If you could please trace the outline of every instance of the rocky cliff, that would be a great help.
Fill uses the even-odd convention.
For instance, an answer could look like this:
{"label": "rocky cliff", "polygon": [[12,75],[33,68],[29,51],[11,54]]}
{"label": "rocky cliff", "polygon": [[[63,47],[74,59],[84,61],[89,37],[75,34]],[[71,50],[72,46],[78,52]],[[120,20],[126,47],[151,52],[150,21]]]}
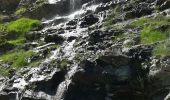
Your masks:
{"label": "rocky cliff", "polygon": [[[25,16],[31,18],[42,19],[43,26],[41,28],[32,30],[25,35],[25,42],[17,46],[0,54],[0,73],[7,73],[7,75],[1,75],[0,82],[0,100],[170,100],[170,45],[169,41],[170,31],[170,0],[48,0],[10,0],[1,0],[0,5],[2,13],[15,17],[12,20]],[[15,64],[19,58],[23,59],[29,64]],[[14,14],[16,10],[25,8],[24,12],[18,14]],[[10,52],[17,49],[22,49],[22,52],[14,54]],[[30,56],[26,56],[26,52],[30,52],[34,53]],[[8,53],[15,56],[4,56]],[[0,49],[4,49],[4,47],[0,44]],[[8,61],[9,57],[12,57],[12,61]],[[10,11],[10,13],[2,12],[4,11]],[[10,5],[7,10],[6,5]]]}

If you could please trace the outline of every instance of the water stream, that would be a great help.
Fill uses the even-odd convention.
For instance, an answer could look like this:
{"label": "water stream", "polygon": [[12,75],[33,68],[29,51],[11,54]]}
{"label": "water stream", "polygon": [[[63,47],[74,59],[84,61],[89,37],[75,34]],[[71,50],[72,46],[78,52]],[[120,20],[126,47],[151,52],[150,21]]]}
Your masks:
{"label": "water stream", "polygon": [[[49,29],[57,29],[58,27],[62,27],[61,24],[63,25],[67,22],[74,19],[74,18],[78,18],[84,14],[87,10],[95,11],[98,5],[94,5],[86,6],[87,5],[82,6],[82,8],[78,10],[75,10],[76,8],[76,4],[78,4],[82,1],[80,0],[70,0],[70,3],[72,7],[73,12],[72,13],[65,16],[61,16],[57,15],[53,18],[48,20],[43,21],[43,23],[47,24],[48,26],[43,29],[42,31],[45,31]],[[71,42],[67,41],[64,41],[64,42],[60,47],[53,51],[51,56],[49,57],[43,62],[41,63],[50,63],[50,61],[59,59],[64,58],[65,58],[70,61],[72,61],[75,56],[76,53],[75,52],[74,43],[75,45],[76,40],[72,40]],[[67,88],[71,82],[72,81],[71,78],[77,70],[78,66],[75,62],[72,67],[68,72],[65,77],[65,80],[59,84],[59,85],[56,91],[56,95],[54,96],[46,95],[46,99],[47,98],[49,98],[49,100],[62,100],[62,99],[64,95],[67,90]],[[76,28],[71,31],[69,30],[63,30],[66,31],[62,34],[59,34],[62,36],[67,39],[68,38],[71,36],[78,37],[87,35],[83,32],[87,30],[87,28],[80,28],[78,24],[76,27]],[[13,83],[13,87],[16,87],[22,90],[28,83],[24,80],[23,79],[25,78],[21,78],[17,80],[16,81],[14,85]],[[35,81],[40,81],[45,79],[51,75],[47,76],[46,76],[34,74],[33,75],[29,82],[31,83]],[[38,50],[50,45],[54,43],[49,43],[38,47],[33,51],[38,52]],[[62,0],[49,0],[50,5],[51,4],[54,4],[61,1]],[[24,93],[28,95],[34,95],[36,94],[31,94],[35,92],[25,91]],[[44,97],[45,95],[44,93],[39,92],[39,93],[35,95],[42,95],[38,97]],[[54,24],[56,21],[57,20],[62,20],[60,19],[64,19],[65,20],[56,24],[58,25]],[[41,69],[37,68],[38,69],[34,68],[36,69],[32,69],[31,73],[35,71],[37,72]],[[17,100],[19,100],[19,98],[23,98],[17,95]],[[61,49],[62,51],[62,56],[61,53]],[[53,75],[53,74],[54,73],[50,74]],[[48,97],[49,96],[51,97]]]}

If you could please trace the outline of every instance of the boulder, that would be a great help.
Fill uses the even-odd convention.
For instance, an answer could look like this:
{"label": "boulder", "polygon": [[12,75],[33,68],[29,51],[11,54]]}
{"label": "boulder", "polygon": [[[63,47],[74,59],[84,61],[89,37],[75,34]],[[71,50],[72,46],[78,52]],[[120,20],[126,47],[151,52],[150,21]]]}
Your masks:
{"label": "boulder", "polygon": [[[77,70],[73,76],[72,79],[72,83],[68,86],[68,90],[65,97],[66,99],[67,100],[88,100],[86,99],[93,100],[105,100],[106,96],[108,98],[115,98],[115,100],[119,100],[119,98],[124,98],[120,100],[125,100],[125,98],[130,98],[131,98],[131,96],[136,99],[134,100],[139,100],[144,97],[137,96],[139,95],[135,92],[135,88],[137,88],[130,85],[134,84],[133,81],[134,80],[138,77],[138,74],[136,71],[137,71],[131,62],[131,59],[125,56],[121,55],[113,56],[115,55],[107,55],[99,57],[95,62],[88,61],[90,60],[85,60],[81,62],[80,63]],[[141,88],[139,84],[137,87],[140,88]],[[127,99],[130,100],[132,99]]]}
{"label": "boulder", "polygon": [[31,41],[40,39],[42,35],[43,34],[37,31],[33,31],[33,32],[28,33],[25,35],[26,39],[26,40]]}

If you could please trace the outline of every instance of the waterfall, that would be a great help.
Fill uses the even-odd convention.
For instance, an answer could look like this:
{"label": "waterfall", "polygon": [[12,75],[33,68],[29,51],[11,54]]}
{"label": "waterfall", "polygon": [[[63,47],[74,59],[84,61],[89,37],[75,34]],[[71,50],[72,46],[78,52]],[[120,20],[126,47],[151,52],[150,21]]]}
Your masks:
{"label": "waterfall", "polygon": [[75,8],[75,0],[70,0],[70,4],[71,10],[74,10]]}
{"label": "waterfall", "polygon": [[60,2],[62,0],[48,0],[48,3],[51,4],[55,4],[56,2]]}
{"label": "waterfall", "polygon": [[80,9],[81,5],[82,7],[81,0],[70,0],[70,11],[72,12],[78,9]]}

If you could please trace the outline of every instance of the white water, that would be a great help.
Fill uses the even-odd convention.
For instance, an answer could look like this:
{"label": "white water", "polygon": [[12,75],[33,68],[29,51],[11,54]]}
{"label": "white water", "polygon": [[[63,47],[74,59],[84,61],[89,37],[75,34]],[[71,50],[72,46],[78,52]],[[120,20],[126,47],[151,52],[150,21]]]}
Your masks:
{"label": "white water", "polygon": [[54,4],[61,1],[62,0],[48,0],[49,5],[50,4]]}
{"label": "white water", "polygon": [[[56,59],[60,59],[59,53],[60,55],[60,51],[61,49],[64,54],[65,55],[61,55],[64,57],[68,59],[68,60],[72,60],[73,59],[75,55],[74,44],[77,41],[73,40],[74,41],[70,42],[65,41],[62,46],[54,51],[53,52],[52,56],[48,58],[44,61],[46,63],[51,61],[52,60]],[[48,20],[47,20],[43,23],[50,23],[57,19],[64,18],[68,20],[66,21],[73,20],[73,19],[78,17],[80,16],[85,12],[88,10],[95,11],[98,5],[92,5],[88,7],[84,7],[83,5],[82,9],[79,10],[74,12],[67,16],[57,16],[52,19]],[[65,33],[61,35],[66,38],[67,38],[71,36],[80,37],[78,36],[83,36],[86,34],[83,34],[86,29],[87,28],[81,28],[77,27],[75,30],[71,31],[65,31]],[[50,28],[55,29],[62,26],[58,25],[54,25],[56,26],[51,26],[46,28],[45,30],[44,28],[44,31],[48,30]]]}
{"label": "white water", "polygon": [[65,16],[61,16],[57,15],[51,19],[47,20],[44,20],[43,23],[47,23],[45,24],[51,23],[56,20],[65,19],[66,19],[66,21],[72,20],[72,19],[80,17],[83,13],[89,10],[94,11],[95,11],[98,5],[94,5],[87,7],[88,8],[82,7],[82,9],[75,11],[74,12],[70,14]]}

